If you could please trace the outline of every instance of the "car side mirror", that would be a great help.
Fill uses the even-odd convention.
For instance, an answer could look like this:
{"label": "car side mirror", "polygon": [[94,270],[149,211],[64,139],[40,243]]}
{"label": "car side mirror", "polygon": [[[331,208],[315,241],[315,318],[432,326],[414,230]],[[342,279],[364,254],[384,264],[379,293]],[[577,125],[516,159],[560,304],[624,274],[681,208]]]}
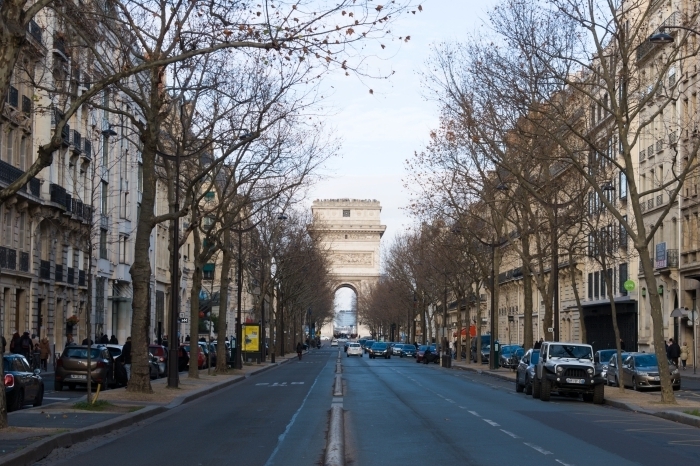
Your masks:
{"label": "car side mirror", "polygon": [[38,376],[39,374],[40,376],[41,370],[37,368],[38,369],[34,369],[33,373],[35,373],[33,374]]}

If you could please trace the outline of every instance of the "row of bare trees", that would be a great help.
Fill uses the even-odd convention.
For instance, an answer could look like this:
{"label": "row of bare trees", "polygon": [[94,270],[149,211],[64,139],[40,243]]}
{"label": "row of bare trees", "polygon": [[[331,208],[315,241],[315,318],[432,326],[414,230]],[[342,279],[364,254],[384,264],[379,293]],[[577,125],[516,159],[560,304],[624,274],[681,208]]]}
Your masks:
{"label": "row of bare trees", "polygon": [[[418,220],[457,233],[460,245],[471,244],[478,277],[499,304],[498,272],[507,268],[523,276],[525,346],[532,345],[533,288],[539,291],[543,300],[545,338],[554,338],[559,326],[556,318],[560,290],[570,287],[581,313],[581,271],[586,264],[600,270],[608,288],[619,355],[621,348],[610,268],[640,260],[639,275],[647,281],[654,351],[659,362],[663,402],[674,403],[666,352],[661,301],[654,278],[653,247],[663,230],[663,225],[687,182],[697,176],[699,140],[694,136],[698,123],[695,109],[696,81],[678,78],[692,75],[697,66],[697,10],[691,6],[649,1],[503,0],[489,12],[489,27],[460,42],[437,44],[425,72],[426,93],[441,105],[441,121],[427,148],[408,161],[407,187],[414,193],[410,208]],[[647,39],[660,30],[671,33],[676,41],[670,45],[655,45]],[[421,275],[415,274],[406,283],[415,287]],[[397,250],[386,260],[390,265],[401,255]],[[581,321],[582,338],[585,342],[585,325]],[[438,269],[433,280],[441,280]]]}
{"label": "row of bare trees", "polygon": [[[238,1],[100,0],[81,2],[70,0],[7,0],[0,4],[0,95],[6,95],[12,82],[33,89],[33,119],[50,113],[54,118],[49,140],[41,141],[29,167],[13,182],[0,190],[0,203],[4,203],[52,163],[66,126],[89,111],[102,112],[110,126],[92,125],[93,130],[111,132],[115,120],[120,134],[138,147],[143,174],[131,269],[133,292],[133,365],[128,391],[151,392],[148,368],[149,285],[152,272],[149,253],[152,232],[158,224],[188,221],[180,236],[170,240],[170,249],[180,247],[194,236],[196,266],[193,276],[191,325],[197,329],[202,267],[215,253],[223,255],[222,304],[234,261],[236,272],[251,263],[235,255],[234,236],[246,235],[248,250],[265,243],[262,226],[276,216],[272,212],[299,200],[321,166],[338,148],[319,118],[321,98],[316,85],[331,71],[368,76],[363,66],[368,46],[385,47],[377,41],[394,37],[388,25],[408,10],[408,1],[379,5],[367,0],[342,0],[338,2],[264,1],[253,4]],[[267,248],[258,247],[260,275],[273,270],[278,278],[261,280],[265,292],[276,289],[281,311],[277,316],[279,351],[285,351],[283,333],[293,328],[293,341],[301,337],[302,325],[313,319],[323,322],[331,298],[325,286],[327,265],[300,223],[267,238]],[[37,46],[52,47],[62,60],[36,58]],[[167,189],[168,209],[158,209],[156,200],[163,186]],[[0,427],[7,426],[5,404],[0,403]],[[213,191],[217,202],[206,202]]]}

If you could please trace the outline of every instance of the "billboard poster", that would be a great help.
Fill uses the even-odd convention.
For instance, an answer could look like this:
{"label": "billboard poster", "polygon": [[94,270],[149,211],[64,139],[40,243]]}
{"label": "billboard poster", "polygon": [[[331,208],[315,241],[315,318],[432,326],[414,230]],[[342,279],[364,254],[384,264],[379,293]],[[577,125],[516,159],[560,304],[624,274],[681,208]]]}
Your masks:
{"label": "billboard poster", "polygon": [[247,324],[243,326],[243,345],[242,350],[246,352],[258,352],[260,349],[259,343],[260,341],[260,326],[255,324],[251,325]]}
{"label": "billboard poster", "polygon": [[667,267],[666,242],[662,242],[657,244],[655,250],[656,248],[655,264],[655,268],[663,268]]}

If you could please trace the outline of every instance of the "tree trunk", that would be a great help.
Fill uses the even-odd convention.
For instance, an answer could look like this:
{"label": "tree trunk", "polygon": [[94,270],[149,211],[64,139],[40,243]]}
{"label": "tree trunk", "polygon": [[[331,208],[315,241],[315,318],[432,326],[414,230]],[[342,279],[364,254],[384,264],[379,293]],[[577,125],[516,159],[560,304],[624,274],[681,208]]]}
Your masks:
{"label": "tree trunk", "polygon": [[[533,347],[533,324],[532,326],[533,310],[532,275],[528,263],[523,263],[522,269],[523,277],[523,294],[524,306],[523,315],[524,319],[523,346],[526,350]],[[530,250],[529,234],[523,234],[522,239],[522,247],[525,252]]]}
{"label": "tree trunk", "polygon": [[[198,356],[199,350],[198,340],[199,330],[199,296],[202,286],[202,271],[201,254],[198,254],[197,239],[195,239],[195,260],[194,269],[192,277],[192,287],[190,291],[190,299],[191,305],[190,312],[191,332],[192,330],[190,345],[190,362],[188,372],[189,378],[199,378]],[[199,237],[196,228],[194,231],[195,238]]]}
{"label": "tree trunk", "polygon": [[[229,280],[231,265],[232,255],[229,248],[225,246],[222,250],[222,265],[220,277],[219,310],[217,334],[217,356],[216,373],[226,373],[228,369],[226,354],[226,348],[224,342],[224,337],[227,333],[227,309]],[[231,234],[230,229],[225,229],[223,245],[227,245],[231,244]]]}
{"label": "tree trunk", "polygon": [[571,284],[576,302],[579,315],[579,326],[581,338],[581,343],[587,343],[587,339],[586,328],[583,314],[583,310],[580,297],[578,290],[576,278],[577,269],[575,265],[573,254],[570,251],[569,258],[569,267],[571,275]]}
{"label": "tree trunk", "polygon": [[462,358],[461,355],[462,341],[462,329],[463,323],[462,319],[461,304],[463,300],[461,293],[457,293],[457,334],[455,346],[456,355],[456,359],[461,362]]}

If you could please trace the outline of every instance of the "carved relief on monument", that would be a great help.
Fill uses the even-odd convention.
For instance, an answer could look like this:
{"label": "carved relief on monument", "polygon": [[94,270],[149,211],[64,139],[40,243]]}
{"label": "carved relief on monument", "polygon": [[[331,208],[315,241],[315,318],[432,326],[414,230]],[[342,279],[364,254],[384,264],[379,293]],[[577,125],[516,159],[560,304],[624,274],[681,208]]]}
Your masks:
{"label": "carved relief on monument", "polygon": [[330,240],[364,240],[377,241],[377,235],[369,234],[347,233],[349,234],[339,233],[324,234],[324,238]]}
{"label": "carved relief on monument", "polygon": [[335,265],[350,266],[371,266],[373,263],[373,253],[357,252],[340,252],[338,253],[332,253],[332,260]]}

